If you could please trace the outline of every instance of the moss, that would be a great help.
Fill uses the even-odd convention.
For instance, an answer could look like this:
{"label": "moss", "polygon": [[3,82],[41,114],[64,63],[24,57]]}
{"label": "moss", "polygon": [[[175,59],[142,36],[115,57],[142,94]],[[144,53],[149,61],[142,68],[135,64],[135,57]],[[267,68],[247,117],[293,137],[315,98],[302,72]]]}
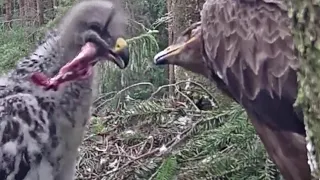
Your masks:
{"label": "moss", "polygon": [[301,60],[301,67],[298,73],[299,89],[296,105],[302,107],[304,114],[304,118],[307,134],[308,159],[314,161],[310,166],[313,176],[319,179],[320,175],[318,165],[319,167],[320,138],[320,80],[320,40],[319,35],[320,29],[320,25],[316,18],[320,12],[319,1],[303,0],[292,0],[292,5],[291,2],[287,1],[290,5],[289,15],[293,21],[293,31],[296,48],[298,51],[298,55]]}

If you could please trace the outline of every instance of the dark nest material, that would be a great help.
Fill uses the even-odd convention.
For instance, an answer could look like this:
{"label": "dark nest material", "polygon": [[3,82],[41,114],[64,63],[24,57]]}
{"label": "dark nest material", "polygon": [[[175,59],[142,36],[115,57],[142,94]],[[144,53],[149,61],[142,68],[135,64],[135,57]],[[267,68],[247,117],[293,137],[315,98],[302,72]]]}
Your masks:
{"label": "dark nest material", "polygon": [[[111,95],[111,98],[106,98],[106,95],[98,99],[94,106],[98,108],[94,113],[96,117],[92,117],[89,128],[85,136],[83,144],[79,150],[80,154],[77,166],[77,179],[98,180],[110,180],[152,179],[156,176],[159,169],[165,158],[174,153],[177,147],[185,142],[201,123],[205,121],[204,116],[213,111],[201,111],[198,102],[191,94],[202,94],[200,92],[213,99],[211,95],[199,84],[193,82],[193,86],[197,93],[192,93],[188,88],[191,83],[186,81],[173,84],[176,90],[176,94],[175,98],[168,98],[163,94],[159,95],[163,89],[168,87],[168,85],[156,89],[149,83],[140,83],[129,87],[122,91]],[[153,88],[150,98],[146,100],[137,100],[130,97],[127,92],[131,88],[146,84]],[[109,108],[114,104],[111,102],[116,102],[115,108]]]}

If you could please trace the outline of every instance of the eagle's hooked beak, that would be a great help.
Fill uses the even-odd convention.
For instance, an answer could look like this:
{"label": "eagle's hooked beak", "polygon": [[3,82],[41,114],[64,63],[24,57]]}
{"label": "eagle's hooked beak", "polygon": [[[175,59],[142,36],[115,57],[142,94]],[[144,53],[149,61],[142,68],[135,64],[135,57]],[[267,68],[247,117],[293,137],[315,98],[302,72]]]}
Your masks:
{"label": "eagle's hooked beak", "polygon": [[180,53],[180,52],[183,48],[184,45],[182,44],[183,45],[178,44],[180,45],[172,45],[168,47],[162,51],[161,51],[154,56],[154,62],[157,66],[158,65],[170,64],[170,61],[169,63],[168,58],[175,55]]}
{"label": "eagle's hooked beak", "polygon": [[110,50],[108,57],[111,59],[108,59],[112,61],[121,69],[122,69],[126,68],[129,63],[129,48],[127,42],[122,38],[118,38],[116,41],[116,43],[113,49]]}
{"label": "eagle's hooked beak", "polygon": [[195,40],[196,40],[195,38],[191,38],[191,39],[185,42],[177,44],[174,44],[169,46],[165,49],[162,51],[161,51],[154,56],[154,64],[157,65],[172,64],[174,63],[170,61],[169,58],[174,56],[180,54],[181,51],[189,44]]}

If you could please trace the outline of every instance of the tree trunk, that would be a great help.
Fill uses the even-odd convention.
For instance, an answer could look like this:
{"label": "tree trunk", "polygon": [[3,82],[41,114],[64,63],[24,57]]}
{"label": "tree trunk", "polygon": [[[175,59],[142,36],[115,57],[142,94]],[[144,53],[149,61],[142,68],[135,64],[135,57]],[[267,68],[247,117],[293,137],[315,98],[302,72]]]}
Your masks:
{"label": "tree trunk", "polygon": [[25,0],[25,12],[26,24],[31,26],[35,25],[37,14],[36,11],[37,13],[36,1],[34,0]]}
{"label": "tree trunk", "polygon": [[44,10],[47,12],[45,14],[47,18],[51,20],[54,19],[55,15],[55,2],[56,4],[55,0],[48,0],[44,1],[42,5]]}
{"label": "tree trunk", "polygon": [[319,1],[305,0],[291,0],[293,1],[286,0],[290,7],[289,14],[293,21],[293,33],[294,35],[296,48],[298,52],[298,56],[302,61],[301,67],[298,75],[298,79],[300,87],[296,104],[303,108],[304,115],[304,119],[307,135],[306,139],[308,144],[307,146],[309,163],[312,175],[318,180],[320,177],[319,165],[320,159],[320,90],[320,48],[320,23],[319,19],[320,15],[320,7]]}
{"label": "tree trunk", "polygon": [[6,21],[5,25],[6,27],[11,28],[12,26],[12,4],[11,0],[6,0],[5,3],[5,23]]}
{"label": "tree trunk", "polygon": [[41,0],[36,0],[37,8],[37,15],[38,25],[40,26],[44,24],[44,20],[43,7],[43,1]]}
{"label": "tree trunk", "polygon": [[[169,43],[170,45],[175,38],[186,28],[195,22],[200,21],[200,11],[202,8],[203,4],[206,0],[167,0],[167,5],[168,11],[171,15],[173,20],[169,23],[168,28],[169,39]],[[176,75],[179,74],[177,79],[182,79],[180,74],[182,73],[184,78],[185,78],[185,72],[182,68],[176,67],[172,65],[169,65],[169,83],[174,83],[176,79]],[[172,95],[174,90],[173,87],[169,90],[169,94]]]}
{"label": "tree trunk", "polygon": [[0,15],[2,16],[4,14],[4,10],[2,9],[4,9],[3,4],[0,4]]}
{"label": "tree trunk", "polygon": [[[175,78],[174,67],[175,69],[174,65],[168,65],[168,72],[169,84],[171,84],[175,83]],[[175,22],[173,20],[172,22],[168,24],[168,44],[170,44],[172,43],[174,39],[173,35],[174,33],[174,29],[172,27]],[[174,16],[173,9],[177,0],[167,0],[167,9],[171,16]],[[169,95],[172,96],[173,96],[174,92],[174,87],[169,87]]]}
{"label": "tree trunk", "polygon": [[24,19],[25,13],[25,9],[24,11],[25,7],[25,0],[20,0],[18,1],[19,9],[19,15],[20,19]]}

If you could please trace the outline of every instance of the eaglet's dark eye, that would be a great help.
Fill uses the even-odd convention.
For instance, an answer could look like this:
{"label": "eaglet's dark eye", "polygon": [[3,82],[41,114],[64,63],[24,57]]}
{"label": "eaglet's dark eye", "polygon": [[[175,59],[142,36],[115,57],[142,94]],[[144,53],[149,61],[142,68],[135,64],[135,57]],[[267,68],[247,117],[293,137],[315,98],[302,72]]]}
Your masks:
{"label": "eaglet's dark eye", "polygon": [[89,24],[89,28],[97,32],[97,33],[101,33],[102,31],[102,27],[100,23],[96,22],[93,22]]}

